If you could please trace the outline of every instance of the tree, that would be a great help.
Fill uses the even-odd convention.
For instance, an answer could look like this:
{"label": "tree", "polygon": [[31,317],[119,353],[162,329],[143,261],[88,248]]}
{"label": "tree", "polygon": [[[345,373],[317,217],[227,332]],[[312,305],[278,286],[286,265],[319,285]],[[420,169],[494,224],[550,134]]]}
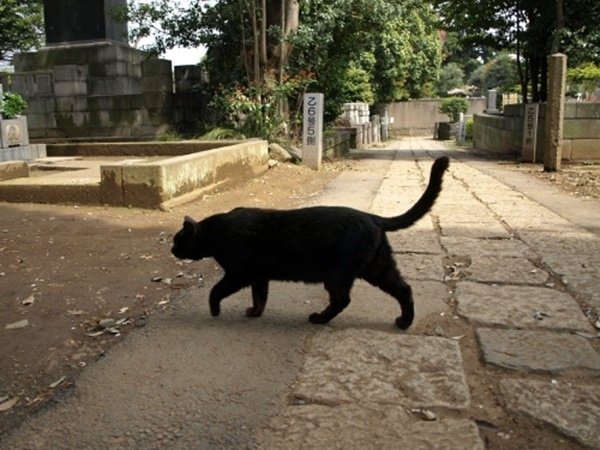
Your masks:
{"label": "tree", "polygon": [[20,51],[26,51],[40,46],[43,41],[43,12],[42,3],[38,0],[0,0],[0,61],[11,62],[15,52]]}
{"label": "tree", "polygon": [[[315,89],[325,93],[328,120],[337,117],[342,102],[363,99],[375,102],[400,100],[425,95],[432,91],[441,59],[441,49],[436,18],[430,5],[419,1],[377,0],[224,0],[209,3],[195,0],[186,8],[174,8],[171,0],[152,0],[151,7],[136,7],[135,2],[129,8],[129,20],[140,25],[132,30],[131,36],[156,34],[156,50],[160,51],[172,46],[207,45],[205,66],[209,71],[210,91],[215,92],[222,86],[228,89],[236,88],[236,84],[254,85],[263,84],[265,89],[244,90],[256,94],[256,102],[262,102],[261,95],[276,91],[274,83],[283,83],[288,75],[309,74],[316,79]],[[279,109],[285,112],[285,102],[283,98]],[[288,95],[294,99],[300,94],[296,92]]]}
{"label": "tree", "polygon": [[468,30],[468,34],[462,36],[463,45],[474,44],[480,46],[487,46],[499,50],[507,50],[516,53],[521,89],[525,102],[531,87],[531,96],[533,101],[545,101],[547,94],[547,58],[553,51],[564,51],[569,48],[576,50],[582,43],[598,37],[597,19],[600,15],[600,3],[588,0],[557,0],[550,5],[547,0],[434,0],[445,26],[452,31]]}
{"label": "tree", "polygon": [[464,78],[464,73],[458,63],[451,62],[441,67],[439,78],[436,83],[436,95],[443,97],[448,96],[451,90],[463,87],[465,83]]}
{"label": "tree", "polygon": [[368,75],[374,96],[373,102],[388,102],[420,97],[431,92],[441,60],[441,44],[437,30],[437,21],[429,5],[418,1],[370,0],[313,0],[301,2],[299,31],[291,38],[295,53],[290,63],[292,70],[302,67],[316,73],[316,88],[325,94],[326,119],[330,120],[338,116],[342,102],[357,101],[357,98],[344,98],[339,85],[346,85],[350,67],[360,68]]}
{"label": "tree", "polygon": [[519,84],[519,78],[516,63],[510,55],[504,53],[480,67],[474,71],[469,79],[468,83],[477,87],[482,92],[491,89],[498,89],[498,93],[505,93],[513,91],[514,87]]}

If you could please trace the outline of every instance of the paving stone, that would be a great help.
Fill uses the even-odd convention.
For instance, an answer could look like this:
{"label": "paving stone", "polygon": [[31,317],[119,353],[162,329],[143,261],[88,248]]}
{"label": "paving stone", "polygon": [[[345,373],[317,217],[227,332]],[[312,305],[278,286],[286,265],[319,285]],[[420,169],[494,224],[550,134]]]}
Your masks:
{"label": "paving stone", "polygon": [[403,254],[396,254],[395,257],[400,271],[403,276],[408,279],[443,281],[444,279],[444,272],[441,255],[434,255],[407,253],[408,254],[401,253]]}
{"label": "paving stone", "polygon": [[498,256],[525,257],[533,253],[523,242],[517,239],[479,239],[457,236],[450,236],[448,237],[441,237],[441,241],[450,256]]}
{"label": "paving stone", "polygon": [[543,284],[547,281],[548,275],[546,272],[536,267],[529,261],[523,257],[519,258],[499,256],[473,256],[471,259],[471,265],[465,270],[470,274],[468,278],[471,281],[476,281],[494,283],[529,284]]}
{"label": "paving stone", "polygon": [[360,402],[373,402],[411,407],[446,407],[456,409],[466,408],[469,403],[469,394],[465,380],[458,342],[443,338],[405,335],[362,329],[348,329],[334,332],[328,330],[317,333],[309,346],[305,365],[293,389],[294,396],[307,402],[331,405]]}
{"label": "paving stone", "polygon": [[497,221],[481,222],[482,221],[464,222],[456,222],[447,220],[444,220],[444,216],[440,216],[440,225],[442,236],[459,236],[475,238],[498,238],[507,239],[511,237],[507,230]]}
{"label": "paving stone", "polygon": [[550,267],[552,271],[564,277],[568,284],[580,294],[583,294],[584,299],[600,310],[600,289],[598,289],[598,281],[600,277],[600,239],[591,233],[583,232],[560,233],[556,232],[525,232],[520,235],[522,239],[542,257],[542,261]]}
{"label": "paving stone", "polygon": [[580,331],[590,333],[594,331],[589,321],[584,315],[578,305],[568,294],[544,287],[499,285],[493,286],[478,283],[466,282],[459,282],[455,292],[458,303],[458,314],[475,323],[487,325],[502,325],[510,327],[540,329],[550,329],[564,331]]}
{"label": "paving stone", "polygon": [[403,230],[386,234],[394,252],[406,252],[428,254],[442,254],[442,250],[438,241],[437,233],[431,230],[417,229],[418,230],[412,228],[408,230]]}
{"label": "paving stone", "polygon": [[600,374],[600,357],[585,338],[574,335],[540,331],[506,330],[479,328],[477,333],[484,359],[487,363],[506,368],[528,371],[542,371],[555,373],[571,369],[585,369]]}
{"label": "paving stone", "polygon": [[561,433],[574,439],[586,446],[593,448],[600,448],[600,388],[597,384],[593,385],[574,385],[559,381],[555,384],[543,381],[506,379],[500,381],[500,387],[507,409],[514,413],[519,413],[538,421],[551,425]]}
{"label": "paving stone", "polygon": [[401,407],[389,405],[384,406],[378,405],[343,405],[339,406],[306,405],[288,407],[281,415],[273,419],[267,427],[259,431],[257,438],[258,447],[266,449],[378,449],[394,450],[400,448],[411,449],[465,449],[480,450],[484,449],[476,424],[470,420],[442,419],[428,422],[416,420]]}

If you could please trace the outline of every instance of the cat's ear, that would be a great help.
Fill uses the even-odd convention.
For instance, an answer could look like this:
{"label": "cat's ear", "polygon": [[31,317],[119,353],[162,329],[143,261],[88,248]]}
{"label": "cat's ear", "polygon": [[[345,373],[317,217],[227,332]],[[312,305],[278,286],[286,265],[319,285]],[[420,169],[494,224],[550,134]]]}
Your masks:
{"label": "cat's ear", "polygon": [[186,231],[190,232],[194,232],[196,228],[197,223],[194,219],[189,216],[185,216],[183,225],[183,229]]}

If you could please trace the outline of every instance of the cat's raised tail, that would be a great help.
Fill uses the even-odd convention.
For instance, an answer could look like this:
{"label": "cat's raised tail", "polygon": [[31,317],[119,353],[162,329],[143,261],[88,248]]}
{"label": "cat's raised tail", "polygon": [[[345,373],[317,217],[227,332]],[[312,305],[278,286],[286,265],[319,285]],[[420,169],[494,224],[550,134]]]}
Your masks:
{"label": "cat's raised tail", "polygon": [[428,185],[425,191],[416,203],[407,211],[404,214],[394,217],[387,218],[383,217],[379,217],[379,224],[384,231],[394,231],[409,227],[425,215],[433,206],[441,190],[443,175],[446,170],[449,166],[449,158],[446,156],[436,158],[432,166]]}

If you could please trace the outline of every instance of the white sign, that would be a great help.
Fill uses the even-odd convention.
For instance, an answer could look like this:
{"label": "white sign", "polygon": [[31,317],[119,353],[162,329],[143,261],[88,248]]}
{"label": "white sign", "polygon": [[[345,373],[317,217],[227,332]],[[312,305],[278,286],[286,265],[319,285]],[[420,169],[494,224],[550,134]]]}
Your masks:
{"label": "white sign", "polygon": [[537,134],[538,116],[539,106],[536,102],[535,104],[530,103],[525,105],[523,130],[522,153],[522,162],[536,162],[536,148]]}
{"label": "white sign", "polygon": [[323,111],[324,97],[322,93],[306,93],[304,97],[303,122],[303,143],[302,154],[303,162],[309,167],[317,170],[321,167],[323,140]]}

